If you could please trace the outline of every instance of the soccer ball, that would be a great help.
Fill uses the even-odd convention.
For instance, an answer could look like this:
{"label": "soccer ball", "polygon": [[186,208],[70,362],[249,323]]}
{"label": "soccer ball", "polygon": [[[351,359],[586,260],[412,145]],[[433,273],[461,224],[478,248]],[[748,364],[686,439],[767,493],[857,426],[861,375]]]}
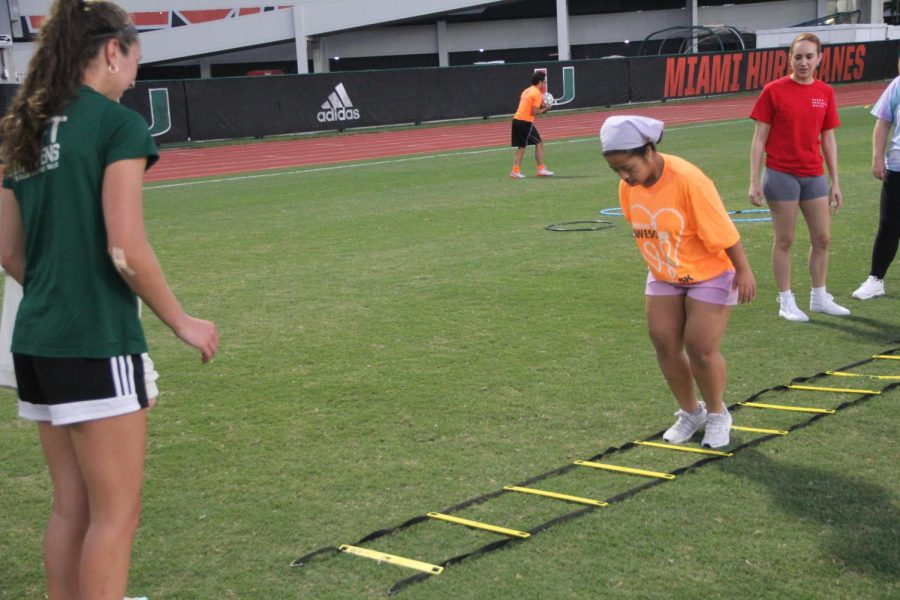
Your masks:
{"label": "soccer ball", "polygon": [[543,94],[543,106],[549,109],[554,105],[555,101],[553,95],[548,92]]}

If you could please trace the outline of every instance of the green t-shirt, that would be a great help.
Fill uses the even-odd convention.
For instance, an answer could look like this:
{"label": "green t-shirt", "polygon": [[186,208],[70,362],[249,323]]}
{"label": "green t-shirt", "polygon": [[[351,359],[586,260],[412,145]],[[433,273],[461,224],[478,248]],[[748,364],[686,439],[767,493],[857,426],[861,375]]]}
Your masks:
{"label": "green t-shirt", "polygon": [[102,183],[106,167],[119,160],[147,157],[147,169],[158,159],[158,151],[141,115],[82,85],[75,100],[66,106],[62,115],[51,118],[44,137],[40,167],[31,173],[4,178],[3,185],[13,191],[20,207],[26,238],[26,266],[23,298],[19,308],[13,334],[12,352],[36,356],[101,358],[146,352],[146,343],[138,315],[137,297],[122,279],[109,256],[102,204]]}

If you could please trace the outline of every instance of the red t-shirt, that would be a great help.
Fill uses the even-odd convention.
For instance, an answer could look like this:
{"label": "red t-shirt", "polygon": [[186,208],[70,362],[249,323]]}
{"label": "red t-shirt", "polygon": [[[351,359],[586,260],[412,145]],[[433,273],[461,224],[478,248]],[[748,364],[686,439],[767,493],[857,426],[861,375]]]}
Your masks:
{"label": "red t-shirt", "polygon": [[771,125],[765,147],[766,157],[765,166],[774,170],[800,177],[820,176],[824,174],[820,136],[822,132],[836,128],[840,125],[833,88],[817,79],[808,85],[800,84],[785,76],[766,85],[753,107],[750,118]]}

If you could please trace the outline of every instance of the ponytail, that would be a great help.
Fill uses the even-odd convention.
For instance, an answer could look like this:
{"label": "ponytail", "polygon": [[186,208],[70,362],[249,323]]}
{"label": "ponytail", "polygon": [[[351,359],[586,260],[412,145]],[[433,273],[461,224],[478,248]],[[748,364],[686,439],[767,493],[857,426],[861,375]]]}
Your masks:
{"label": "ponytail", "polygon": [[56,0],[40,30],[35,53],[30,62],[25,79],[12,101],[8,112],[0,121],[0,158],[5,164],[6,173],[14,175],[35,170],[39,165],[42,140],[48,121],[74,99],[82,82],[85,69],[109,40],[116,39],[125,54],[137,39],[138,33],[124,10],[109,0]]}

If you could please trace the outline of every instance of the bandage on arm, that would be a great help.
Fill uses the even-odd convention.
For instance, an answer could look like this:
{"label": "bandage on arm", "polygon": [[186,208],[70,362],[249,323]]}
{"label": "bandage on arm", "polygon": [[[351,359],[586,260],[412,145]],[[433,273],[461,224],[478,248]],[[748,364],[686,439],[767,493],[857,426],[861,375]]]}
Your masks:
{"label": "bandage on arm", "polygon": [[177,332],[179,325],[187,316],[169,287],[145,232],[142,205],[142,188],[145,159],[130,159],[114,162],[108,166],[104,175],[102,198],[110,259],[125,281],[131,288],[157,315],[164,323]]}

